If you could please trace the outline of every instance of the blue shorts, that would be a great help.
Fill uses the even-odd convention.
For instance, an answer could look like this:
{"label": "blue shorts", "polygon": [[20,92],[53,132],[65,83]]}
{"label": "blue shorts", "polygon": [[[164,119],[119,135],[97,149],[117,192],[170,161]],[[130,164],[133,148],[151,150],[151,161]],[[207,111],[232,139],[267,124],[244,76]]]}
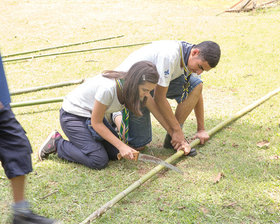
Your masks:
{"label": "blue shorts", "polygon": [[16,119],[14,114],[9,106],[6,106],[0,109],[0,158],[1,162],[6,174],[6,176],[10,179],[17,176],[21,176],[30,173],[32,169],[31,155],[32,151],[30,143],[23,128]]}
{"label": "blue shorts", "polygon": [[[141,117],[137,117],[133,114],[130,111],[129,120],[129,126],[128,141],[129,145],[135,148],[138,148],[146,145],[152,141],[152,129],[150,116],[150,112],[146,107],[142,109],[143,116]],[[181,100],[181,99],[183,92],[183,86],[185,82],[185,80],[184,75],[181,75],[181,76],[171,81],[168,90],[166,97],[170,99],[175,99],[178,104]],[[187,92],[191,93],[194,88],[201,83],[203,83],[201,79],[192,75],[191,74],[190,81],[190,85]],[[185,98],[182,99],[185,100]]]}
{"label": "blue shorts", "polygon": [[[183,94],[183,85],[185,81],[184,75],[181,75],[181,76],[171,81],[169,86],[167,94],[167,98],[172,99],[174,99],[178,102],[176,103],[180,103],[182,94]],[[189,80],[190,84],[190,85],[188,89],[188,93],[191,93],[196,86],[201,83],[202,83],[202,80],[200,78],[196,77],[193,75],[191,75]],[[185,100],[186,96],[182,99]]]}

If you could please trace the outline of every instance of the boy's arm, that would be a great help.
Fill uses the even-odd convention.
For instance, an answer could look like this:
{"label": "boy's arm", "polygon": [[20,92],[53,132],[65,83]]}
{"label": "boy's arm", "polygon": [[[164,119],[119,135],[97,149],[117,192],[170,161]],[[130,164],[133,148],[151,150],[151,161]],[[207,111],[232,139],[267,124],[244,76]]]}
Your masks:
{"label": "boy's arm", "polygon": [[203,98],[202,93],[198,101],[198,102],[195,107],[194,110],[197,122],[197,133],[195,134],[195,138],[199,138],[200,139],[200,143],[203,144],[207,141],[210,137],[206,131],[205,129],[204,122],[204,109]]}
{"label": "boy's arm", "polygon": [[186,142],[183,131],[182,130],[179,123],[176,118],[168,101],[166,97],[166,92],[167,94],[168,87],[164,87],[157,85],[155,89],[154,98],[155,101],[162,115],[165,119],[168,124],[171,128],[172,130],[172,144],[175,149],[177,149],[182,143]]}

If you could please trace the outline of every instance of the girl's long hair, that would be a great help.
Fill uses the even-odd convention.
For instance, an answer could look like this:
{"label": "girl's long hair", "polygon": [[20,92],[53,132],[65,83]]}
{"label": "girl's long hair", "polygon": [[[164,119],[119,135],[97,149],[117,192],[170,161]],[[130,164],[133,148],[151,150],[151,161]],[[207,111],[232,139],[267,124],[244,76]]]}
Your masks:
{"label": "girl's long hair", "polygon": [[124,103],[126,108],[137,116],[142,116],[141,106],[145,104],[146,99],[145,98],[141,104],[139,93],[139,85],[144,85],[146,81],[157,85],[159,79],[159,75],[157,71],[156,66],[152,63],[148,61],[141,61],[136,63],[126,72],[110,71],[112,70],[103,71],[103,76],[109,78],[113,78],[124,79],[123,92],[122,92]]}

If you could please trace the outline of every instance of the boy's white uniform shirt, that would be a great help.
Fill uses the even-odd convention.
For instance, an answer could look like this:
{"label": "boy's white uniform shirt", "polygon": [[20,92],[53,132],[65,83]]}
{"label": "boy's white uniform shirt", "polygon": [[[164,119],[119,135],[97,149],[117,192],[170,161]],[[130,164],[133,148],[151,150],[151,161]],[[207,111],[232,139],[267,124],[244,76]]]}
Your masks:
{"label": "boy's white uniform shirt", "polygon": [[157,68],[160,77],[157,85],[164,87],[168,87],[171,80],[173,80],[184,74],[184,70],[181,67],[181,50],[180,52],[181,45],[181,41],[169,40],[164,40],[162,41],[156,41],[151,44],[142,47],[129,55],[115,70],[120,71],[127,72],[131,67],[134,63],[145,60],[152,62]]}

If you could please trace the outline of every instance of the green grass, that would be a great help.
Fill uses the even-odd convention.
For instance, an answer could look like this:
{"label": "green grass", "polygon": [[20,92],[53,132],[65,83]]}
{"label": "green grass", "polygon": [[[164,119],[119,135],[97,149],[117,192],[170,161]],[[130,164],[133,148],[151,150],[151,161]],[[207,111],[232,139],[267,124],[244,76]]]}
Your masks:
{"label": "green grass", "polygon": [[[64,0],[52,1],[35,0],[31,1],[2,0],[0,4],[1,15],[0,24],[0,46],[2,55],[53,46],[96,39],[123,34],[123,38],[66,49],[73,50],[134,43],[165,39],[185,40],[194,43],[210,39],[219,43],[222,50],[222,58],[217,68],[203,74],[206,128],[209,130],[255,100],[278,87],[280,82],[279,60],[280,56],[280,7],[245,13],[216,15],[233,5],[232,1],[181,0],[175,1],[144,0],[140,1],[115,0],[111,1],[68,1]],[[280,223],[280,207],[280,135],[279,94],[214,135],[206,145],[197,147],[199,154],[194,158],[181,158],[176,165],[185,172],[183,177],[172,171],[162,171],[122,200],[94,223]],[[28,176],[27,195],[36,213],[62,220],[66,223],[80,223],[89,215],[152,169],[154,164],[127,161],[111,162],[107,168],[100,171],[92,170],[80,165],[63,161],[54,156],[43,162],[38,162],[37,151],[49,132],[55,129],[61,130],[59,123],[59,111],[61,103],[14,109],[15,114],[27,133],[33,148],[33,172]],[[131,52],[140,47],[118,49],[44,58],[5,64],[10,90],[50,84],[93,76],[105,69],[113,69]],[[9,183],[2,168],[0,174],[0,223],[8,223],[12,198],[10,194]],[[172,155],[173,151],[162,148],[165,132],[155,120],[153,126],[153,141],[145,152],[164,159]],[[13,102],[64,96],[75,86],[14,96]],[[195,116],[191,114],[184,126],[185,135],[191,136],[196,130]],[[265,139],[271,143],[268,148],[258,148],[257,143]],[[214,179],[222,172],[225,176],[215,185]],[[42,198],[51,193],[50,197]]]}

